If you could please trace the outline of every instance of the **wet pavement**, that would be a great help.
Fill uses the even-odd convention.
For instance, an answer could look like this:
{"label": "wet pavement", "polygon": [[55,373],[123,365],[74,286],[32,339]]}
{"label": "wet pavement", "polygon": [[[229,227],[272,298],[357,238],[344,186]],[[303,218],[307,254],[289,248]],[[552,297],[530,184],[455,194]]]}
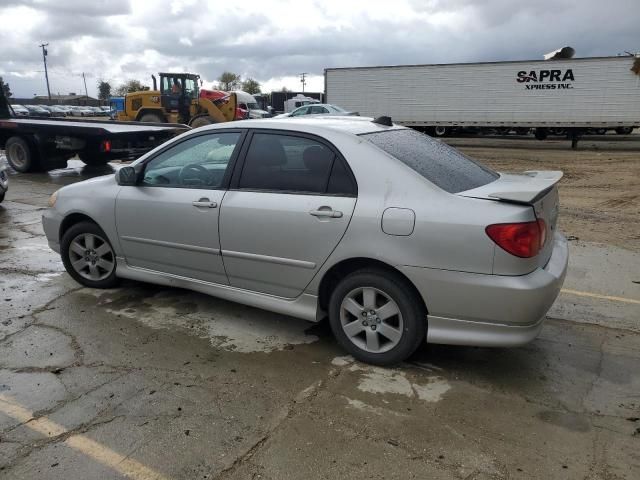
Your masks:
{"label": "wet pavement", "polygon": [[392,370],[356,363],[336,346],[325,323],[316,325],[190,292],[128,281],[112,291],[81,288],[65,273],[58,256],[47,247],[39,219],[49,195],[62,185],[114,170],[116,164],[99,171],[85,169],[78,161],[69,168],[44,174],[12,175],[6,201],[0,205],[0,479],[162,479],[437,478],[484,479],[495,478],[640,479],[640,255],[607,245],[571,241],[571,268],[563,292],[553,307],[540,337],[525,348],[490,349],[424,345],[410,361]]}

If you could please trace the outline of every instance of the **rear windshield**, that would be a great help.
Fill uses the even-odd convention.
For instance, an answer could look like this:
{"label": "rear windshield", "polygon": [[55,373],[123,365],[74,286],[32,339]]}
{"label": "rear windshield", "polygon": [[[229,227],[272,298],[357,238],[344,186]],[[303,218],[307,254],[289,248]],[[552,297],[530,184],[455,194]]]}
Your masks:
{"label": "rear windshield", "polygon": [[450,193],[456,193],[479,187],[492,182],[500,176],[486,167],[479,164],[455,149],[426,135],[411,129],[395,129],[361,135],[385,152],[398,159],[435,185]]}

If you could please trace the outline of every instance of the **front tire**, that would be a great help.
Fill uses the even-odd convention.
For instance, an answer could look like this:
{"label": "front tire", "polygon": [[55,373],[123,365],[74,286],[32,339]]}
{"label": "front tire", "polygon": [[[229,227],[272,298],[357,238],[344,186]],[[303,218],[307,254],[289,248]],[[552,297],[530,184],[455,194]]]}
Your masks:
{"label": "front tire", "polygon": [[146,113],[141,116],[139,120],[140,122],[153,123],[164,123],[164,119],[158,114],[156,113]]}
{"label": "front tire", "polygon": [[189,122],[189,126],[195,129],[201,127],[209,125],[216,123],[214,119],[207,115],[203,115],[195,117]]}
{"label": "front tire", "polygon": [[80,222],[69,228],[61,238],[61,257],[66,270],[81,285],[91,288],[112,288],[117,284],[118,280],[116,276],[116,257],[112,246],[103,230],[93,222]]}
{"label": "front tire", "polygon": [[357,359],[367,363],[384,366],[397,364],[410,356],[426,338],[426,312],[421,300],[408,282],[398,275],[380,270],[361,270],[350,274],[340,281],[331,294],[329,305],[329,317],[331,328],[339,344]]}

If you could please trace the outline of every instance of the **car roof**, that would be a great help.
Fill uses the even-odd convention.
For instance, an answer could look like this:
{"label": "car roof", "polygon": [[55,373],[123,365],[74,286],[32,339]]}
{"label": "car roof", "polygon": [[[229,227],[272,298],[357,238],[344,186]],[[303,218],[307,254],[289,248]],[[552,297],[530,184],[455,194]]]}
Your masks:
{"label": "car roof", "polygon": [[[392,130],[398,130],[408,128],[395,124],[388,126],[374,123],[372,117],[320,115],[311,118],[297,117],[290,117],[267,119],[245,120],[234,122],[233,127],[238,128],[271,129],[292,130],[320,134],[333,131],[357,135]],[[204,127],[209,129],[230,128],[229,123],[222,123]]]}

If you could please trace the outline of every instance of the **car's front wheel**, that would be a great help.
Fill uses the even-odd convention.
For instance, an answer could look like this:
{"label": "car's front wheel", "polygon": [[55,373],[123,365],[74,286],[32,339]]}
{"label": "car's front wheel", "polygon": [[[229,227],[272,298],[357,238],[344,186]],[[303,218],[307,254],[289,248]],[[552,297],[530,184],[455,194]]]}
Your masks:
{"label": "car's front wheel", "polygon": [[89,222],[80,222],[69,228],[61,238],[61,255],[63,263],[68,273],[79,283],[89,288],[111,288],[117,284],[116,269],[116,258],[115,253],[106,235],[97,224]]}
{"label": "car's front wheel", "polygon": [[409,357],[426,338],[426,312],[421,300],[410,285],[399,275],[380,270],[361,270],[348,275],[340,281],[332,292],[329,303],[329,317],[332,330],[340,345],[357,359],[369,363],[379,365],[391,365],[399,363]]}

